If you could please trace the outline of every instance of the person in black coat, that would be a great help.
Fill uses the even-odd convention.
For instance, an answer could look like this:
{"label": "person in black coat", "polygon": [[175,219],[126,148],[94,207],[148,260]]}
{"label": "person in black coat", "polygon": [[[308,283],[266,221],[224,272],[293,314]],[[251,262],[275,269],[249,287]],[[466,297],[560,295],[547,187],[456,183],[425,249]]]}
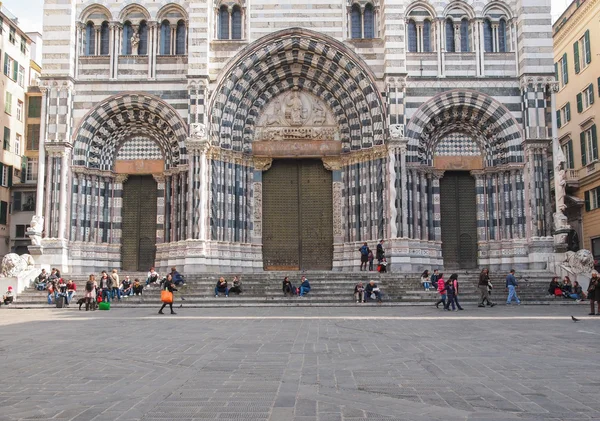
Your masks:
{"label": "person in black coat", "polygon": [[[178,291],[177,290],[174,285],[173,281],[171,277],[166,277],[168,278],[164,281],[163,288],[164,290],[168,290],[172,293],[176,291]],[[176,314],[173,309],[173,306],[172,301],[171,303],[164,303],[158,313],[160,314],[164,314],[162,310],[166,307],[167,304],[168,304],[170,308],[171,314]]]}

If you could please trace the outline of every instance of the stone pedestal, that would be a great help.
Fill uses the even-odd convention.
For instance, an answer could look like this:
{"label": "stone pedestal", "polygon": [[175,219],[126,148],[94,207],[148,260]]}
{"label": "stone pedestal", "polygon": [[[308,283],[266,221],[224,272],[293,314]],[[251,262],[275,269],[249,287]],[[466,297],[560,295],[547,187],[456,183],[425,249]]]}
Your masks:
{"label": "stone pedestal", "polygon": [[43,239],[40,246],[33,245],[28,247],[30,253],[39,267],[48,269],[52,267],[56,267],[64,274],[71,273],[68,241],[63,239],[48,238],[50,239]]}

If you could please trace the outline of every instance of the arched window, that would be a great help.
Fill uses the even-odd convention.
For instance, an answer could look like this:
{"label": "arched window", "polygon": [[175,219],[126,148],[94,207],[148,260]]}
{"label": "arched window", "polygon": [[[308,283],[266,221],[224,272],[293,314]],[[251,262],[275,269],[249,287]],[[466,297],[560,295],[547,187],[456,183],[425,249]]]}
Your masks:
{"label": "arched window", "polygon": [[484,23],[484,51],[489,53],[494,51],[493,50],[493,44],[492,25],[490,20],[485,18]]}
{"label": "arched window", "polygon": [[110,35],[109,25],[107,21],[103,22],[101,26],[100,37],[100,55],[109,55]]}
{"label": "arched window", "polygon": [[132,53],[132,48],[131,39],[133,35],[133,29],[131,24],[129,21],[124,23],[123,28],[123,35],[122,54],[125,55],[131,55]]}
{"label": "arched window", "polygon": [[461,20],[460,34],[461,38],[461,52],[466,52],[470,51],[469,49],[470,45],[469,40],[469,23],[468,19],[465,18]]}
{"label": "arched window", "polygon": [[358,4],[353,4],[351,11],[351,39],[357,39],[362,38],[362,19],[360,7]]}
{"label": "arched window", "polygon": [[409,20],[407,27],[408,27],[408,48],[409,52],[417,52],[417,31],[416,24],[414,20]]}
{"label": "arched window", "polygon": [[86,26],[85,45],[85,55],[92,56],[96,54],[95,48],[96,46],[96,31],[93,22],[88,22]]}
{"label": "arched window", "polygon": [[445,25],[446,39],[446,51],[450,52],[454,52],[455,50],[455,42],[454,37],[455,35],[454,30],[454,26],[453,22],[449,17],[446,21]]}
{"label": "arched window", "polygon": [[429,20],[425,20],[423,24],[423,52],[431,52],[431,40],[430,42],[431,34],[431,23]]}
{"label": "arched window", "polygon": [[375,38],[374,12],[373,7],[370,3],[367,3],[364,10],[363,20],[364,22],[363,26],[364,30],[364,38]]}
{"label": "arched window", "polygon": [[507,51],[506,46],[506,23],[504,19],[499,20],[498,33],[498,48],[499,52],[505,52]]}
{"label": "arched window", "polygon": [[238,40],[242,39],[242,17],[241,8],[237,5],[235,5],[232,10],[231,23],[231,29],[232,39]]}
{"label": "arched window", "polygon": [[147,55],[148,53],[148,29],[146,21],[141,21],[139,25],[139,38],[138,51],[138,55]]}
{"label": "arched window", "polygon": [[219,8],[219,15],[218,38],[220,39],[229,39],[229,14],[227,6],[224,5]]}
{"label": "arched window", "polygon": [[161,40],[160,41],[160,55],[171,55],[171,31],[170,24],[168,20],[164,20],[161,24],[160,33]]}
{"label": "arched window", "polygon": [[186,26],[184,21],[180,20],[177,24],[176,31],[176,48],[175,55],[185,55],[186,49]]}

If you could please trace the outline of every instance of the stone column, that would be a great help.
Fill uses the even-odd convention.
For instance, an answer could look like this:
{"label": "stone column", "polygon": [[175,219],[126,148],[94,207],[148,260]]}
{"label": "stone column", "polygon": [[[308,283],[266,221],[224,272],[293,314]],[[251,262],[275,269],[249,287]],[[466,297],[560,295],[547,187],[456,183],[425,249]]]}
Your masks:
{"label": "stone column", "polygon": [[[82,22],[78,22],[76,28],[76,39],[75,62],[75,66],[74,75],[75,79],[78,79],[79,73],[79,62],[83,47],[84,43],[85,23]],[[41,115],[44,116],[43,112]]]}
{"label": "stone column", "polygon": [[342,164],[341,160],[337,157],[327,157],[322,159],[324,166],[327,170],[332,171],[332,178],[333,216],[333,230],[334,244],[344,242],[344,236],[342,212],[342,196],[343,186],[341,174]]}
{"label": "stone column", "polygon": [[400,154],[401,176],[401,206],[402,204],[401,223],[402,231],[401,236],[404,238],[408,238],[408,199],[407,180],[406,159],[406,155],[407,149],[406,143],[400,147]]}
{"label": "stone column", "polygon": [[427,202],[427,181],[425,173],[421,172],[419,173],[420,187],[420,202],[421,224],[421,240],[429,240],[428,229],[428,225]]}
{"label": "stone column", "polygon": [[194,192],[196,189],[195,183],[196,165],[196,151],[194,150],[187,149],[188,153],[188,171],[187,208],[187,216],[188,222],[186,235],[188,239],[194,238],[194,230],[195,220],[193,211],[194,209]]}
{"label": "stone column", "polygon": [[526,151],[528,157],[529,183],[529,202],[530,222],[531,236],[538,236],[537,207],[536,193],[535,168],[535,154],[533,148],[529,147]]}
{"label": "stone column", "polygon": [[115,80],[115,62],[117,59],[115,52],[116,36],[116,30],[118,23],[116,22],[109,22],[109,58],[110,62],[109,69],[109,76],[111,80]]}
{"label": "stone column", "polygon": [[412,187],[412,200],[413,222],[412,220],[413,228],[413,238],[417,239],[421,238],[419,223],[419,213],[420,215],[419,206],[419,200],[418,185],[419,175],[416,169],[411,169]]}
{"label": "stone column", "polygon": [[53,191],[53,187],[54,159],[54,154],[48,147],[47,151],[48,153],[45,183],[46,181],[45,192],[45,213],[46,217],[45,222],[45,231],[46,237],[52,237],[51,232],[51,223],[53,215],[52,199]]}
{"label": "stone column", "polygon": [[479,19],[477,20],[478,34],[479,34],[478,51],[477,57],[479,58],[478,63],[479,64],[478,69],[478,76],[482,77],[485,76],[485,66],[484,55],[485,49],[483,20]]}
{"label": "stone column", "polygon": [[434,170],[432,174],[432,192],[433,214],[433,226],[434,232],[433,239],[436,241],[441,241],[441,209],[440,186],[440,179],[443,177],[444,171],[438,170]]}
{"label": "stone column", "polygon": [[[48,89],[44,87],[40,87],[42,94],[41,109],[40,132],[39,143],[38,147],[39,151],[38,156],[38,175],[36,195],[36,204],[35,215],[38,219],[38,224],[43,225],[44,203],[45,170],[46,168],[46,155],[45,136],[47,116],[47,97]],[[43,228],[40,226],[40,233]]]}
{"label": "stone column", "polygon": [[477,218],[477,227],[478,241],[487,241],[487,223],[486,206],[485,187],[484,172],[481,170],[472,170],[471,175],[475,178],[476,186],[476,196]]}
{"label": "stone column", "polygon": [[253,189],[253,199],[252,208],[253,222],[252,243],[258,244],[262,244],[262,230],[263,226],[262,209],[262,172],[267,171],[272,166],[272,158],[264,158],[254,157],[254,179],[252,187]]}
{"label": "stone column", "polygon": [[511,186],[510,190],[511,216],[511,238],[520,238],[519,221],[519,212],[520,206],[519,202],[517,198],[517,181],[516,183],[517,176],[516,171],[511,169],[509,172],[509,181]]}
{"label": "stone column", "polygon": [[[123,216],[122,215],[123,202],[122,198],[123,192],[123,184],[127,181],[128,175],[126,174],[117,174],[114,179],[114,190],[113,209],[112,214],[113,222],[118,224],[122,227]],[[122,228],[112,230],[111,238],[110,243],[120,243],[122,236]]]}
{"label": "stone column", "polygon": [[166,182],[165,184],[166,176],[162,175],[153,174],[153,178],[157,183],[157,193],[156,204],[157,208],[156,235],[156,244],[160,244],[166,241],[166,210],[166,201],[167,197],[166,186]]}
{"label": "stone column", "polygon": [[178,210],[177,193],[177,186],[179,177],[179,173],[173,173],[170,178],[171,179],[170,198],[169,198],[171,205],[170,222],[171,226],[170,233],[170,242],[174,242],[178,241],[177,234],[177,214]]}
{"label": "stone column", "polygon": [[158,43],[157,40],[158,26],[158,22],[152,21],[147,23],[148,27],[148,78],[152,80],[155,78],[156,70],[156,55]]}
{"label": "stone column", "polygon": [[396,202],[397,202],[397,196],[396,181],[397,177],[396,170],[396,158],[397,148],[390,143],[389,142],[388,151],[388,189],[389,195],[388,206],[389,212],[390,238],[398,238],[398,227],[396,221],[398,213]]}

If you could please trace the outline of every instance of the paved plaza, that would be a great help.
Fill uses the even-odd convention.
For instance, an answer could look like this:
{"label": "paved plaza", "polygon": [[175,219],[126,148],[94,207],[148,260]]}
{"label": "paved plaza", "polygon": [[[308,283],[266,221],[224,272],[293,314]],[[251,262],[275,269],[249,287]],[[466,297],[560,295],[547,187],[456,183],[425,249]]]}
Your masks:
{"label": "paved plaza", "polygon": [[575,306],[527,306],[478,309],[469,305],[464,312],[445,312],[425,307],[383,308],[373,306],[358,308],[247,308],[225,309],[177,308],[178,315],[156,315],[156,309],[130,308],[85,313],[75,309],[17,310],[0,309],[1,344],[0,420],[242,420],[301,421],[416,420],[600,420],[598,345],[600,341],[600,317],[583,317],[579,323],[571,322],[570,314],[587,315],[588,305]]}

